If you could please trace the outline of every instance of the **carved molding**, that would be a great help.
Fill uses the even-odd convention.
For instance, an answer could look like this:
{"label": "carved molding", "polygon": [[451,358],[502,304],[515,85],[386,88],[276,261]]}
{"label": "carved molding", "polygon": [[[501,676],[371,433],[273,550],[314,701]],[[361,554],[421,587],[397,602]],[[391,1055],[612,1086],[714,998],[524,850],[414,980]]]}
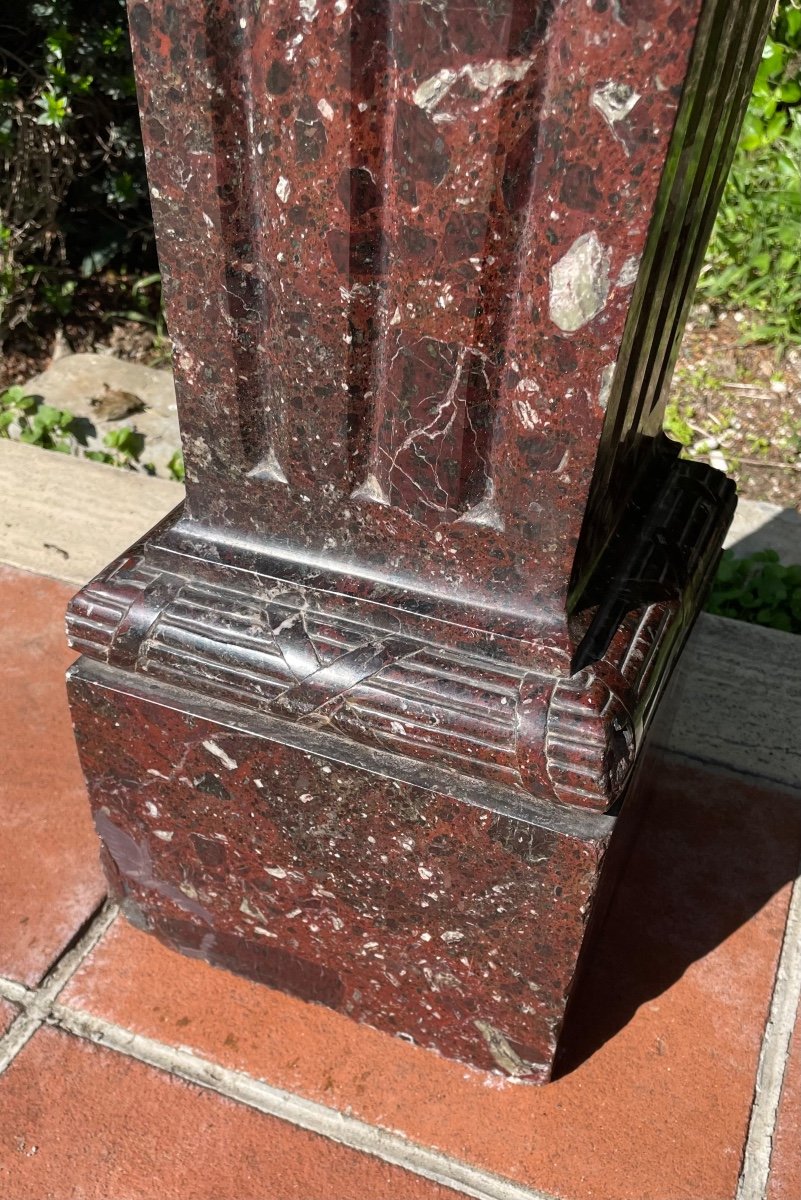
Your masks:
{"label": "carved molding", "polygon": [[67,617],[71,645],[94,659],[206,697],[414,759],[556,803],[606,810],[616,803],[627,782],[653,700],[697,606],[696,595],[711,574],[734,501],[732,482],[703,464],[672,462],[672,454],[633,508],[625,537],[598,571],[603,585],[592,606],[572,619],[576,647],[572,675],[543,668],[543,646],[516,640],[516,661],[491,633],[474,632],[469,649],[454,644],[465,631],[446,622],[432,624],[420,613],[245,572],[234,583],[226,569],[205,561],[203,580],[193,577],[194,559],[173,554],[177,568],[169,571],[159,559],[160,542],[170,542],[170,521],[90,583],[73,600]]}
{"label": "carved molding", "polygon": [[277,586],[268,595],[248,593],[155,569],[141,553],[125,556],[81,591],[69,607],[68,629],[71,646],[91,657],[192,692],[387,750],[561,803],[606,810],[619,797],[634,759],[636,716],[647,692],[648,669],[658,654],[677,606],[653,605],[621,630],[605,662],[569,678],[543,674],[486,655],[465,653],[395,628],[383,609],[373,622],[344,597]]}

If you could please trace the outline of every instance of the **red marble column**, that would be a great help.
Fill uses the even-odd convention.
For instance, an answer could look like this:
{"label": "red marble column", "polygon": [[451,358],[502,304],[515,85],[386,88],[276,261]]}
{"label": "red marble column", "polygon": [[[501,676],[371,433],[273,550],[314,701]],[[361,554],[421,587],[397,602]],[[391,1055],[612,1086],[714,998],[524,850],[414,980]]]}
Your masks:
{"label": "red marble column", "polygon": [[131,917],[178,947],[478,1065],[533,1079],[547,1078],[603,860],[653,708],[695,614],[734,504],[731,483],[702,464],[681,463],[660,430],[665,390],[770,12],[767,0],[510,0],[469,6],[401,0],[131,0],[130,17],[187,468],[187,504],[76,597],[69,616],[72,643],[85,653],[70,682],[76,729],[110,879]]}

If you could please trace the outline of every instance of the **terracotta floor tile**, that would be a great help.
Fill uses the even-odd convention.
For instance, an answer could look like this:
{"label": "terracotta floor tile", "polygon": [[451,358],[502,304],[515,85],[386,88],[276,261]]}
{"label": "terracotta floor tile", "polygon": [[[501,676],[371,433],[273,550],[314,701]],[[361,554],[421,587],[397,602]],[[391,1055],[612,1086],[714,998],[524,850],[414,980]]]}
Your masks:
{"label": "terracotta floor tile", "polygon": [[801,1195],[801,1007],[798,1012],[782,1092],[776,1128],[774,1133],[768,1194],[768,1200],[798,1200]]}
{"label": "terracotta floor tile", "polygon": [[9,1200],[187,1200],[456,1200],[453,1192],[179,1080],[113,1052],[50,1030],[39,1032],[0,1078],[0,1195]]}
{"label": "terracotta floor tile", "polygon": [[37,982],[102,898],[104,887],[97,860],[97,843],[90,819],[83,779],[78,764],[65,697],[64,673],[73,656],[66,648],[63,613],[74,586],[0,565],[0,604],[4,616],[0,631],[0,727],[3,731],[3,767],[0,777],[0,809],[4,841],[0,858],[0,973],[31,985]]}
{"label": "terracotta floor tile", "polygon": [[179,956],[120,921],[71,985],[64,1001],[154,1038],[192,1048],[207,1057],[392,1129],[480,1166],[570,1200],[729,1200],[734,1195],[753,1092],[754,1076],[801,838],[801,798],[746,785],[732,776],[689,768],[674,760],[651,763],[648,814],[602,936],[597,940],[571,1020],[565,1075],[542,1090],[472,1071],[303,1003]]}

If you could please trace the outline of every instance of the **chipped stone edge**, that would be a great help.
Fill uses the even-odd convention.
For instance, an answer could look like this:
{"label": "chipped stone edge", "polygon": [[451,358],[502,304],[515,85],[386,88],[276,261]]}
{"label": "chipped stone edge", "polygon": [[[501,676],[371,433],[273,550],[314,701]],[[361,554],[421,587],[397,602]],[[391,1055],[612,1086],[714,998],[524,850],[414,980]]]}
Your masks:
{"label": "chipped stone edge", "polygon": [[793,886],[768,1019],[762,1042],[757,1072],[754,1097],[735,1200],[765,1200],[769,1183],[774,1139],[793,1030],[801,1007],[801,862],[799,872]]}

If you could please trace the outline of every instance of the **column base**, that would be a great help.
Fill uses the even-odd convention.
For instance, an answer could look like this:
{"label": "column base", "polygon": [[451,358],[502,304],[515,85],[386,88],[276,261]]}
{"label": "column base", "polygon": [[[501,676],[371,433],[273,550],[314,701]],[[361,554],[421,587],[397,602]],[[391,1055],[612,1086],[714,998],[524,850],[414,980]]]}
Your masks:
{"label": "column base", "polygon": [[536,1083],[549,1080],[565,1010],[616,817],[487,793],[466,798],[459,788],[404,779],[407,760],[387,754],[368,771],[348,760],[347,742],[322,732],[299,734],[292,724],[237,710],[218,701],[190,701],[185,691],[83,658],[70,672],[69,691],[78,743],[110,885],[130,919],[180,951],[316,1003],[467,1064]]}

